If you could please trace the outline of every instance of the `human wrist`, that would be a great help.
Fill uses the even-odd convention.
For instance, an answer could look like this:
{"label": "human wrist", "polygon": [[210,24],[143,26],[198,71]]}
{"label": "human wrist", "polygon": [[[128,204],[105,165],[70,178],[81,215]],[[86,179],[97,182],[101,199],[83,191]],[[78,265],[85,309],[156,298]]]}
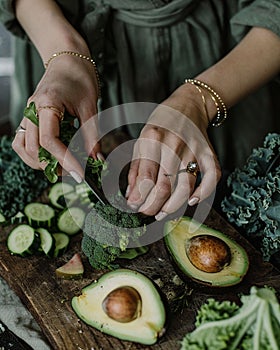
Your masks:
{"label": "human wrist", "polygon": [[[196,79],[191,79],[187,78],[184,83],[194,86],[198,90],[201,95],[209,122],[209,126],[217,127],[223,124],[226,119],[228,114],[226,105],[225,104],[219,93],[206,83],[200,80]],[[216,111],[214,117],[212,116],[214,104]],[[213,103],[210,105],[210,97]],[[209,108],[209,113],[208,111]]]}

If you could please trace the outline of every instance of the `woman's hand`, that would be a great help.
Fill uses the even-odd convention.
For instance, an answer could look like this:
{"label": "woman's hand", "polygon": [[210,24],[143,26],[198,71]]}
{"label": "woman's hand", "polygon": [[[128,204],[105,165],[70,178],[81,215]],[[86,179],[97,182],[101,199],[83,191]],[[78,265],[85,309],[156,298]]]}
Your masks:
{"label": "woman's hand", "polygon": [[[157,220],[161,220],[167,215],[176,211],[187,201],[189,205],[194,205],[205,199],[214,191],[221,174],[220,168],[215,154],[207,136],[208,117],[206,107],[203,102],[201,93],[192,84],[185,84],[178,88],[171,96],[155,109],[141,133],[135,145],[133,158],[128,176],[128,188],[126,196],[128,204],[132,209],[140,211],[147,215],[155,215]],[[189,172],[180,170],[187,168],[189,162],[197,162],[202,176],[201,182],[196,189],[196,175]]]}
{"label": "woman's hand", "polygon": [[[89,155],[96,159],[100,150],[98,139],[96,113],[97,115],[98,83],[94,65],[90,62],[78,57],[64,54],[52,60],[37,87],[33,95],[29,98],[28,103],[34,102],[38,112],[39,124],[39,128],[27,118],[23,118],[20,125],[27,130],[16,134],[13,144],[14,149],[26,164],[36,169],[41,169],[45,167],[45,163],[40,163],[38,157],[38,150],[40,145],[51,153],[59,162],[61,166],[79,182],[83,176],[83,171],[78,161],[67,151],[67,147],[61,142],[59,137],[60,129],[60,112],[68,111],[72,116],[76,116],[80,122],[85,148]],[[44,108],[44,107],[52,106],[52,108]]]}

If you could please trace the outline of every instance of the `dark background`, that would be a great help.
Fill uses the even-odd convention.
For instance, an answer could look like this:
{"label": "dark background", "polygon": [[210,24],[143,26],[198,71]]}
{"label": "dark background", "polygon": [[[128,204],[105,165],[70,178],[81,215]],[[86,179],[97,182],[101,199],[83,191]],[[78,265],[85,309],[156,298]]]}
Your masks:
{"label": "dark background", "polygon": [[11,36],[1,24],[0,26],[0,135],[9,134],[11,133],[11,129],[9,121],[10,99],[10,92],[11,76],[13,72],[12,47],[12,40]]}

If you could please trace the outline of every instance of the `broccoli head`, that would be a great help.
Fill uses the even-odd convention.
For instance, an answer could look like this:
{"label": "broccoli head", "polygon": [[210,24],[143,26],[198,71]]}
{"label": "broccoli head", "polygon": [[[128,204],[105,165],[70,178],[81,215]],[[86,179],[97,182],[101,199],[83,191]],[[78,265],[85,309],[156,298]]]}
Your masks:
{"label": "broccoli head", "polygon": [[92,266],[97,269],[113,269],[118,267],[118,265],[113,263],[130,245],[137,246],[140,238],[145,232],[147,228],[143,225],[140,214],[134,213],[129,213],[121,210],[114,206],[108,205],[104,205],[99,202],[97,202],[87,216],[85,221],[84,234],[82,241],[82,250],[87,257]]}

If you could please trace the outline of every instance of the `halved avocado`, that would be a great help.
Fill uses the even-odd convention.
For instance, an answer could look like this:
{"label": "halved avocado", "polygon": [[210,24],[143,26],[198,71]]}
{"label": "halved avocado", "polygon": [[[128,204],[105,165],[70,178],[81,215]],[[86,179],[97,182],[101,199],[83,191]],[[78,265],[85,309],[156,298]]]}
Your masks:
{"label": "halved avocado", "polygon": [[77,296],[72,299],[72,306],[79,318],[89,325],[105,333],[120,339],[150,345],[156,343],[159,337],[163,335],[165,331],[166,314],[164,305],[160,295],[156,287],[149,278],[138,272],[127,269],[118,269],[105,274],[97,281],[84,288],[81,295]]}
{"label": "halved avocado", "polygon": [[246,251],[235,241],[223,233],[203,225],[188,217],[183,217],[178,220],[171,220],[166,223],[164,228],[165,234],[164,240],[167,248],[173,260],[184,276],[197,282],[215,287],[225,287],[234,285],[239,283],[246,274],[249,266],[249,260]]}

